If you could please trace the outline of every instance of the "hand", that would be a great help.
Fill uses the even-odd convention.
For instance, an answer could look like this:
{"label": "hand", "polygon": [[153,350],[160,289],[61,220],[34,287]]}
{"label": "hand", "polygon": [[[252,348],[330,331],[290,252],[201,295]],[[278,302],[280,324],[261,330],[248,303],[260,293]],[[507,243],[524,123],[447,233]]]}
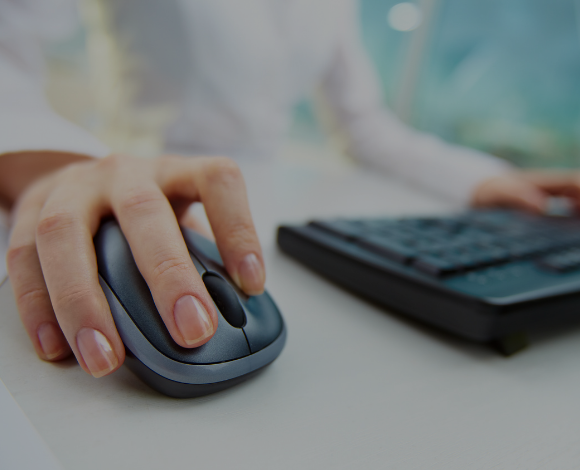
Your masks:
{"label": "hand", "polygon": [[486,207],[499,206],[512,207],[539,213],[545,212],[549,196],[560,196],[568,198],[576,209],[580,209],[580,173],[572,171],[567,172],[547,171],[520,171],[488,179],[482,182],[474,191],[471,202],[474,207]]}
{"label": "hand", "polygon": [[203,202],[227,271],[247,294],[260,294],[263,290],[265,276],[261,250],[251,217],[241,172],[231,160],[224,158],[194,158],[168,157],[146,160],[122,156],[111,156],[104,159],[71,164],[32,183],[18,199],[7,260],[10,277],[22,321],[39,356],[48,361],[62,360],[73,352],[82,368],[98,378],[117,369],[124,361],[124,347],[115,327],[105,296],[99,284],[93,238],[103,217],[115,215],[129,243],[138,268],[149,286],[156,305],[170,334],[179,345],[187,348],[200,346],[209,340],[216,331],[218,319],[211,299],[190,258],[178,224],[178,219],[193,201]]}

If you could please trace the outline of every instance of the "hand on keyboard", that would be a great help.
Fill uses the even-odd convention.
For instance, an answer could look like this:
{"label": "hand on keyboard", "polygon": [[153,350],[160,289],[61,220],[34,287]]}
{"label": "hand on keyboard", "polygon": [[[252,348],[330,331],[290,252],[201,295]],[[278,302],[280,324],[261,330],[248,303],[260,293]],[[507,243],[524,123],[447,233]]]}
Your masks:
{"label": "hand on keyboard", "polygon": [[517,208],[538,213],[545,213],[549,196],[562,196],[570,199],[576,209],[580,208],[580,173],[571,171],[520,171],[491,178],[482,182],[474,191],[471,202],[474,207],[495,207],[500,206]]}
{"label": "hand on keyboard", "polygon": [[518,259],[534,257],[542,267],[555,271],[565,271],[580,267],[580,219],[538,217],[510,211],[481,211],[448,218],[423,218],[315,221],[310,224],[345,239],[379,255],[400,263],[411,265],[421,272],[436,276],[469,271]]}

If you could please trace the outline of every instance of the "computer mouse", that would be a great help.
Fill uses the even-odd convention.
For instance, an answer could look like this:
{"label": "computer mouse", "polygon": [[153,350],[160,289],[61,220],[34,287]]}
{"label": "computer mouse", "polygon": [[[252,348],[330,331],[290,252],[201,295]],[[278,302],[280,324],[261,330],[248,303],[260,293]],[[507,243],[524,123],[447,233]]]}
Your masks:
{"label": "computer mouse", "polygon": [[108,220],[101,225],[94,239],[96,250],[100,283],[110,306],[111,312],[126,349],[126,364],[137,376],[154,389],[166,395],[180,398],[201,396],[231,387],[254,375],[277,358],[285,345],[286,329],[283,319],[275,303],[267,292],[257,296],[247,296],[235,285],[225,270],[217,248],[213,243],[198,233],[183,227],[182,232],[192,260],[214,302],[218,315],[218,327],[214,336],[209,342],[197,348],[184,348],[175,343],[165,326],[155,305],[149,289],[137,267],[128,244],[116,220]]}

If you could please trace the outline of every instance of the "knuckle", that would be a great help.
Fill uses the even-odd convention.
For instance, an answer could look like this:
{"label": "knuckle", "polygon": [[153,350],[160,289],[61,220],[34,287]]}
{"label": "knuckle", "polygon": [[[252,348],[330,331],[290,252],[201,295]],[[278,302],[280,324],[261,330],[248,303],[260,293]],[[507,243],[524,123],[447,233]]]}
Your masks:
{"label": "knuckle", "polygon": [[23,290],[16,295],[16,303],[20,308],[29,306],[38,305],[39,302],[43,302],[48,298],[47,293],[45,289],[41,287],[31,287]]}
{"label": "knuckle", "polygon": [[96,163],[96,167],[102,170],[116,172],[120,168],[125,165],[129,158],[127,156],[119,154],[110,154],[104,158],[100,159]]}
{"label": "knuckle", "polygon": [[248,246],[254,246],[257,242],[254,227],[251,221],[241,220],[229,224],[224,228],[224,232],[222,234],[224,238],[230,245],[240,249],[247,249]]}
{"label": "knuckle", "polygon": [[[183,156],[167,154],[164,154],[157,158],[152,161],[157,165],[157,168],[163,168],[164,166],[182,162],[185,160],[190,160]],[[202,157],[195,157],[198,158],[204,158]]]}
{"label": "knuckle", "polygon": [[238,165],[231,159],[227,157],[213,157],[209,162],[206,169],[206,177],[213,183],[230,183],[242,179],[242,174]]}
{"label": "knuckle", "polygon": [[148,211],[153,207],[157,207],[161,200],[159,191],[152,189],[146,189],[138,188],[127,192],[122,198],[119,205],[120,210],[126,213]]}
{"label": "knuckle", "polygon": [[165,256],[155,263],[152,273],[152,278],[153,282],[163,282],[163,280],[168,278],[170,279],[179,278],[190,273],[191,267],[183,258],[175,255],[171,256]]}
{"label": "knuckle", "polygon": [[60,178],[66,181],[78,182],[80,178],[84,177],[87,168],[87,164],[83,162],[77,162],[75,163],[71,163],[61,170],[60,171]]}
{"label": "knuckle", "polygon": [[37,236],[41,238],[51,235],[60,233],[69,230],[80,222],[79,218],[73,213],[69,211],[60,211],[42,215],[37,226]]}
{"label": "knuckle", "polygon": [[41,179],[28,187],[20,198],[17,208],[19,213],[34,209],[40,204],[44,202],[49,191],[48,188],[49,186],[45,180],[46,179]]}
{"label": "knuckle", "polygon": [[35,244],[25,244],[21,245],[11,245],[8,249],[6,256],[6,259],[9,271],[13,271],[18,265],[23,265],[26,261],[37,253]]}
{"label": "knuckle", "polygon": [[51,295],[51,300],[56,311],[63,309],[69,310],[72,307],[79,311],[95,311],[91,308],[87,309],[87,306],[91,306],[96,305],[92,289],[88,285],[82,284],[72,284]]}

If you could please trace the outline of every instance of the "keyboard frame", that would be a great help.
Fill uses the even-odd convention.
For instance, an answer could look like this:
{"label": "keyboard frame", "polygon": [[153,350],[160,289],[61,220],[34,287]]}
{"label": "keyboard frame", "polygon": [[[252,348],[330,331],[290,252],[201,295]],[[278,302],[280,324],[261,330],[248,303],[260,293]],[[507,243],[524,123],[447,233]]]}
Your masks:
{"label": "keyboard frame", "polygon": [[277,234],[277,242],[281,250],[324,277],[358,295],[387,308],[473,341],[494,343],[502,353],[509,355],[523,348],[527,344],[526,335],[529,331],[570,322],[580,319],[580,279],[546,288],[499,298],[482,295],[467,294],[449,287],[444,280],[424,274],[384,257],[353,248],[352,243],[309,225],[294,226],[279,226]]}

